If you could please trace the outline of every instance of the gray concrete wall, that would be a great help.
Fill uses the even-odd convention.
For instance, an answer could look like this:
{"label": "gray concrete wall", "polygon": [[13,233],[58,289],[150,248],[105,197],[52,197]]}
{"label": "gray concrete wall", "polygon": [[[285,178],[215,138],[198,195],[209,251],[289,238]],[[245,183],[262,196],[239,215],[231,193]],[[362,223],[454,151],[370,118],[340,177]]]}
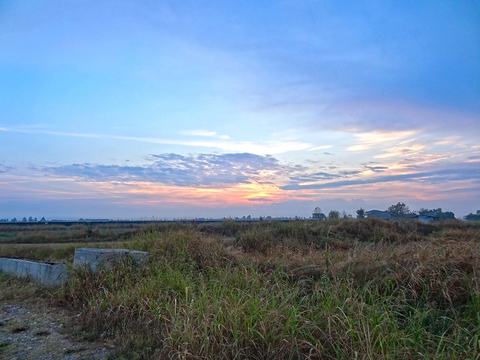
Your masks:
{"label": "gray concrete wall", "polygon": [[124,249],[103,249],[85,248],[75,249],[74,262],[74,267],[80,267],[78,266],[86,267],[92,271],[101,270],[110,270],[116,262],[131,263],[142,266],[148,263],[149,256],[148,252],[144,252]]}
{"label": "gray concrete wall", "polygon": [[49,286],[61,285],[67,281],[69,276],[66,264],[55,262],[38,262],[18,259],[0,258],[0,271],[9,274],[17,276],[31,277],[34,280]]}
{"label": "gray concrete wall", "polygon": [[[49,286],[53,286],[62,284],[68,281],[69,275],[67,269],[67,265],[59,262],[40,262],[20,259],[0,258],[0,269],[3,273],[18,276],[29,277],[38,282]],[[74,263],[74,267],[83,266],[93,271],[102,270],[111,270],[114,264],[118,262],[143,266],[148,263],[149,256],[148,252],[144,252],[122,249],[103,249],[81,248],[75,250]]]}

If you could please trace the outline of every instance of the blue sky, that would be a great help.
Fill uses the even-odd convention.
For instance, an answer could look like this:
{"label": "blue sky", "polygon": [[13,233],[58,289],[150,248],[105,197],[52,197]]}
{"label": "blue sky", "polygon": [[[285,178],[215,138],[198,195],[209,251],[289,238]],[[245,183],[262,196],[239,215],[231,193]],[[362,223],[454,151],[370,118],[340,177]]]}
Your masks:
{"label": "blue sky", "polygon": [[179,1],[5,1],[0,2],[0,216],[144,218],[263,215],[282,216],[308,216],[316,205],[327,211],[384,208],[403,200],[412,209],[440,207],[454,212],[460,217],[477,209],[480,198],[480,66],[480,3],[476,1],[366,1]]}

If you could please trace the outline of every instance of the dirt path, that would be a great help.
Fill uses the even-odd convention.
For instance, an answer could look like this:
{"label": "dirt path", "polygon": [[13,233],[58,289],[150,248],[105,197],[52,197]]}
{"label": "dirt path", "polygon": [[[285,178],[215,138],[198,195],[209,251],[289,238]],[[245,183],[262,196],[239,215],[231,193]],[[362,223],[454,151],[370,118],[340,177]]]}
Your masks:
{"label": "dirt path", "polygon": [[66,326],[67,321],[72,315],[64,311],[43,306],[19,305],[3,301],[0,305],[0,359],[11,360],[71,360],[90,359],[94,360],[109,359],[108,354],[112,352],[112,348],[106,342],[87,342],[72,336],[73,330],[72,326]]}

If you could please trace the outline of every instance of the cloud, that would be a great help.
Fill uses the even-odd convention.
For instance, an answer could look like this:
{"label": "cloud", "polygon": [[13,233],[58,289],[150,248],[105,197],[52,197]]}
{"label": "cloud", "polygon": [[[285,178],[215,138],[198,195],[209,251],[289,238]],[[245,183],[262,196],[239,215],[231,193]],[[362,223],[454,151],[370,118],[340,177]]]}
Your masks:
{"label": "cloud", "polygon": [[366,150],[371,148],[376,145],[381,144],[385,144],[390,143],[394,141],[407,138],[412,136],[418,133],[418,131],[412,130],[405,131],[373,131],[356,134],[354,135],[357,139],[357,145],[350,146],[346,149],[347,151],[358,152]]}
{"label": "cloud", "polygon": [[466,161],[467,162],[479,162],[480,160],[480,156],[476,156],[478,155],[474,156],[469,156]]}
{"label": "cloud", "polygon": [[328,149],[334,147],[331,145],[324,145],[322,146],[315,147],[313,148],[307,150],[310,151],[311,151],[323,149]]}
{"label": "cloud", "polygon": [[9,131],[23,133],[28,133],[43,134],[59,136],[78,137],[104,139],[112,139],[130,141],[134,141],[157,144],[174,145],[178,145],[194,147],[206,147],[222,149],[226,151],[245,152],[261,155],[285,153],[291,151],[305,150],[311,147],[311,143],[297,142],[268,141],[259,143],[255,143],[250,141],[230,141],[226,139],[222,141],[186,141],[145,137],[138,137],[111,135],[87,133],[74,133],[53,131],[41,130],[6,129],[5,131]]}
{"label": "cloud", "polygon": [[441,139],[437,139],[437,141],[433,144],[438,145],[451,145],[458,144],[462,138],[461,136],[451,136]]}
{"label": "cloud", "polygon": [[272,202],[272,199],[266,198],[249,198],[246,200],[253,202]]}
{"label": "cloud", "polygon": [[5,173],[9,172],[14,169],[14,167],[1,164],[0,165],[0,173]]}
{"label": "cloud", "polygon": [[455,128],[455,132],[462,132],[467,137],[471,131],[478,134],[478,129],[476,125],[479,119],[479,113],[460,110],[446,109],[440,103],[433,106],[416,104],[414,101],[406,102],[400,99],[395,99],[387,100],[380,98],[373,100],[341,100],[331,105],[332,112],[331,116],[335,116],[336,120],[333,124],[333,129],[339,130],[354,129],[357,131],[373,131],[377,130],[386,131],[409,131],[413,129],[417,131],[424,131],[444,133],[446,132],[451,134],[452,124],[458,124],[459,128]]}
{"label": "cloud", "polygon": [[363,172],[361,171],[355,171],[357,170],[351,171],[347,171],[343,170],[345,171],[341,171],[338,173],[342,176],[348,176],[357,175]]}
{"label": "cloud", "polygon": [[361,174],[364,170],[341,170],[334,165],[335,172],[323,172],[318,170],[325,167],[314,164],[308,165],[281,163],[274,157],[269,155],[264,156],[248,153],[183,155],[172,153],[165,154],[154,154],[147,157],[148,163],[136,166],[124,165],[111,165],[84,163],[59,166],[52,165],[50,166],[32,167],[31,170],[44,172],[66,178],[70,178],[90,182],[108,182],[113,183],[146,182],[178,186],[209,187],[237,184],[257,184],[262,186],[269,185],[277,188],[284,184],[308,184],[325,181],[346,179]]}
{"label": "cloud", "polygon": [[[287,178],[290,182],[288,186],[299,186],[303,188],[305,186],[314,185],[319,182],[337,179],[337,180],[344,179],[361,174],[364,171],[354,170],[343,170],[336,173],[318,172],[311,172],[311,169],[305,169],[301,174],[297,175],[292,174]],[[333,169],[338,169],[334,166],[328,168]],[[281,188],[284,189],[284,187]]]}
{"label": "cloud", "polygon": [[329,180],[339,178],[341,177],[341,175],[323,172],[316,172],[318,173],[309,174],[305,174],[301,176],[292,176],[288,179],[293,182],[300,183],[307,183],[324,180]]}
{"label": "cloud", "polygon": [[263,156],[247,153],[225,154],[202,154],[185,156],[172,153],[168,154],[152,155],[147,159],[152,163],[142,166],[127,166],[92,164],[87,163],[62,166],[44,166],[36,169],[58,175],[72,177],[89,181],[106,182],[110,181],[127,182],[131,181],[156,182],[180,186],[206,186],[218,184],[228,184],[249,183],[254,177],[281,175],[301,170],[296,168],[278,164],[278,160],[271,156]]}
{"label": "cloud", "polygon": [[426,145],[417,144],[413,144],[413,145],[406,147],[395,147],[384,150],[386,152],[383,154],[375,155],[374,158],[386,158],[402,156],[408,156],[421,153],[424,148],[425,150]]}
{"label": "cloud", "polygon": [[476,168],[455,168],[422,172],[403,174],[381,176],[364,179],[340,180],[342,181],[331,182],[320,184],[310,184],[302,185],[297,183],[295,184],[291,184],[281,187],[284,190],[291,190],[322,189],[337,188],[346,186],[371,184],[391,182],[418,182],[435,183],[460,180],[472,180],[477,181],[480,176],[480,169]]}
{"label": "cloud", "polygon": [[399,161],[394,165],[395,167],[416,168],[420,167],[420,165],[424,165],[429,163],[433,163],[454,158],[461,156],[461,154],[455,153],[446,153],[444,154],[427,154],[423,156],[405,158]]}
{"label": "cloud", "polygon": [[203,129],[197,129],[199,130],[181,131],[180,134],[190,136],[196,136],[213,137],[221,139],[229,139],[229,136],[227,135],[219,135],[215,132],[214,131],[210,131]]}
{"label": "cloud", "polygon": [[364,168],[373,172],[382,172],[389,169],[388,168],[387,166],[381,166],[377,165],[375,166],[364,164],[363,163]]}

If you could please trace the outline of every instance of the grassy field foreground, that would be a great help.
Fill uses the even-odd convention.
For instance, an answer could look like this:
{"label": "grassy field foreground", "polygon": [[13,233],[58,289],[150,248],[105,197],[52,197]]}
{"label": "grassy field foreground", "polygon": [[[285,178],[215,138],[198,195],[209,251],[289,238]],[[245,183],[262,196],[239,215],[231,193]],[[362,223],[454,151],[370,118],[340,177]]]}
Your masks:
{"label": "grassy field foreground", "polygon": [[[385,222],[373,219],[340,221],[242,224],[226,222],[218,226],[177,224],[150,226],[127,243],[109,243],[111,247],[123,247],[150,252],[150,265],[144,268],[117,265],[112,272],[76,272],[67,285],[51,294],[56,306],[71,307],[79,311],[83,335],[90,338],[109,337],[117,344],[117,358],[130,359],[182,358],[257,359],[480,359],[480,223],[452,222],[432,225],[415,222]],[[0,289],[7,288],[10,280],[3,278]]]}

